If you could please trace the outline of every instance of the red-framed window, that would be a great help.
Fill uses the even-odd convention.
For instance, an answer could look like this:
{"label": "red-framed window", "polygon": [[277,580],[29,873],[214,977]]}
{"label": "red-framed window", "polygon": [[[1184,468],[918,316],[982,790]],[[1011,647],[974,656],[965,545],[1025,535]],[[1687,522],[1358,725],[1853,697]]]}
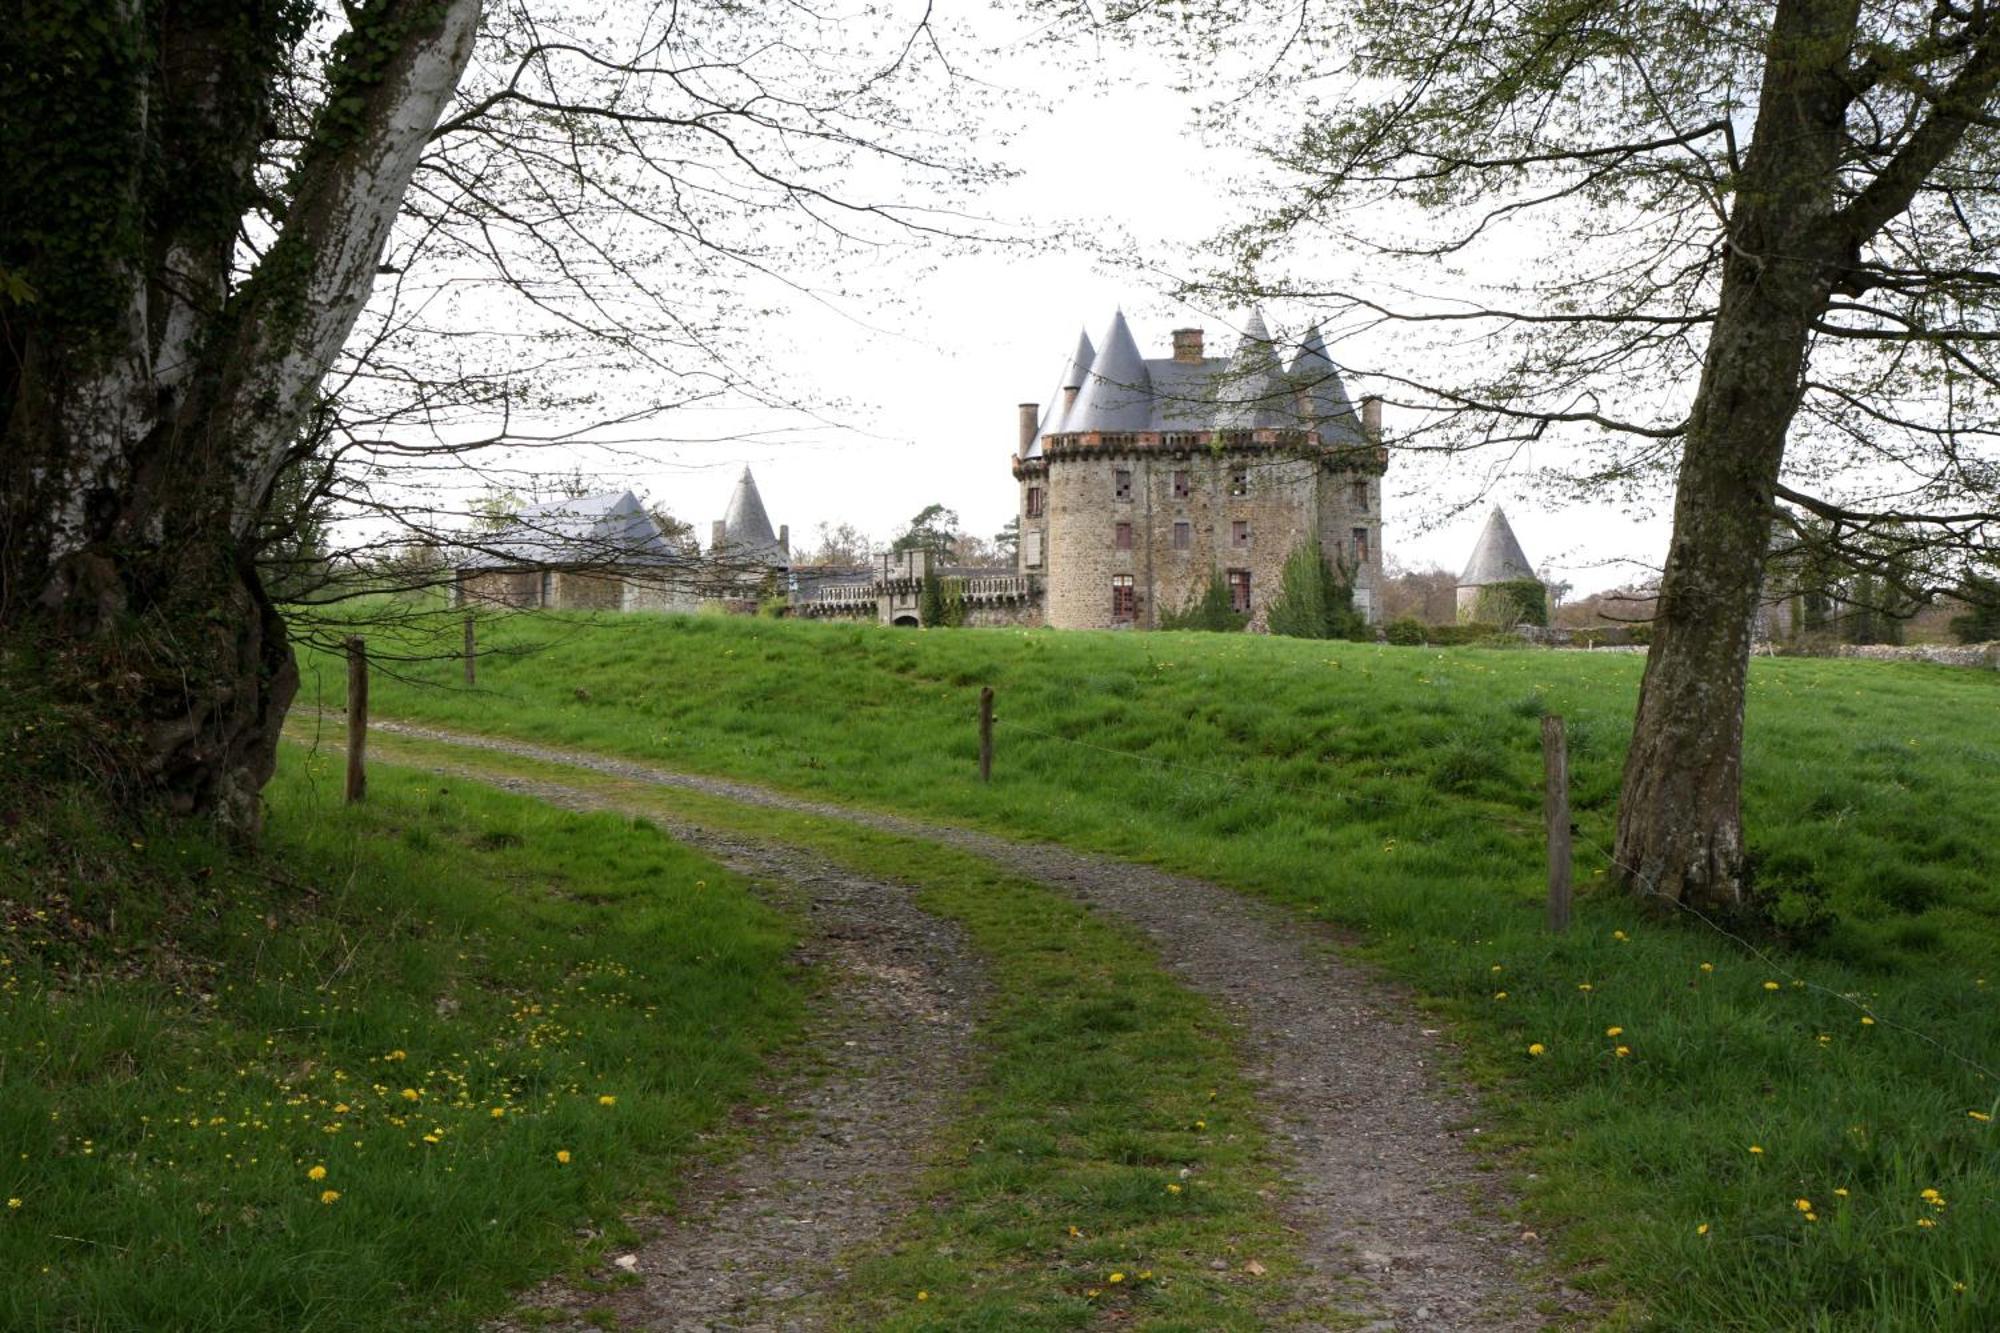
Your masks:
{"label": "red-framed window", "polygon": [[1117,575],[1112,577],[1112,612],[1114,622],[1132,622],[1136,617],[1136,593],[1133,575]]}
{"label": "red-framed window", "polygon": [[1247,569],[1229,569],[1226,574],[1231,597],[1232,608],[1239,614],[1248,614],[1251,608],[1251,571]]}

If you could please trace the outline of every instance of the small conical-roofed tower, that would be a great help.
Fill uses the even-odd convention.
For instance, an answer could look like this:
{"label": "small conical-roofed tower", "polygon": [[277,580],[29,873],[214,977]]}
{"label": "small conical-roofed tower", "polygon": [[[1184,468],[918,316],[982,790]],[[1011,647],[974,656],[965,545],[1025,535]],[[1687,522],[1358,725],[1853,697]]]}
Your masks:
{"label": "small conical-roofed tower", "polygon": [[1080,330],[1076,346],[1066,362],[1059,381],[1042,411],[1034,434],[1022,451],[1022,458],[1041,457],[1043,437],[1062,431],[1064,421],[1083,386],[1095,357],[1095,348],[1086,331]]}
{"label": "small conical-roofed tower", "polygon": [[1357,445],[1367,443],[1361,425],[1341,377],[1328,352],[1320,326],[1316,323],[1309,330],[1286,374],[1291,389],[1301,397],[1303,417],[1325,444],[1350,443]]}
{"label": "small conical-roofed tower", "polygon": [[1479,620],[1487,609],[1482,605],[1485,591],[1497,585],[1516,583],[1542,583],[1525,554],[1501,508],[1497,504],[1491,511],[1459,581],[1457,593],[1457,615],[1461,622]]}
{"label": "small conical-roofed tower", "polygon": [[1299,422],[1291,396],[1281,379],[1278,356],[1260,311],[1252,310],[1228,370],[1219,377],[1216,386],[1217,407],[1214,418],[1215,430],[1297,429]]}
{"label": "small conical-roofed tower", "polygon": [[773,529],[750,469],[746,465],[733,491],[723,519],[716,529],[714,545],[726,548],[727,555],[734,561],[763,563],[783,567],[789,565],[789,556]]}
{"label": "small conical-roofed tower", "polygon": [[1151,426],[1153,411],[1151,377],[1121,310],[1115,314],[1102,346],[1097,349],[1084,383],[1062,426],[1062,434],[1143,432]]}

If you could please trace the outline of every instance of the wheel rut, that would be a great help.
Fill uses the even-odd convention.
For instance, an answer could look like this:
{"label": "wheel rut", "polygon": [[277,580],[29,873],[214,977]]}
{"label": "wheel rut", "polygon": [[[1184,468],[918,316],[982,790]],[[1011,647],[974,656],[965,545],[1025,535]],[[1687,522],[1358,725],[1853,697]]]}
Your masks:
{"label": "wheel rut", "polygon": [[[597,1291],[554,1279],[520,1297],[521,1313],[494,1325],[501,1333],[605,1328],[748,1333],[807,1333],[825,1326],[823,1307],[844,1279],[846,1255],[889,1233],[911,1206],[926,1150],[951,1111],[953,1093],[970,1073],[974,1020],[988,989],[981,967],[958,927],[918,909],[907,886],[861,876],[797,849],[739,838],[648,814],[667,833],[754,880],[767,898],[808,924],[799,959],[826,978],[794,1059],[737,1126],[755,1136],[751,1147],[730,1161],[697,1170],[679,1193],[672,1217],[641,1213],[625,1219],[642,1238],[636,1246],[608,1255]],[[447,765],[437,771],[580,811],[613,808],[613,804],[571,787]]]}
{"label": "wheel rut", "polygon": [[[1360,1327],[1382,1333],[1519,1333],[1585,1317],[1589,1303],[1548,1274],[1536,1239],[1501,1219],[1509,1201],[1494,1173],[1482,1170],[1473,1150],[1478,1109],[1471,1095],[1442,1076],[1440,1035],[1413,1020],[1407,996],[1339,955],[1331,935],[1269,905],[1209,882],[1114,858],[785,794],[755,784],[668,770],[594,753],[395,722],[374,725],[391,734],[581,768],[625,779],[832,819],[965,850],[1131,922],[1150,939],[1170,973],[1218,1002],[1239,1031],[1248,1073],[1259,1088],[1288,1183],[1279,1205],[1309,1272],[1294,1311],[1309,1327],[1320,1308],[1364,1312]],[[689,831],[695,845],[713,845],[713,835]]]}

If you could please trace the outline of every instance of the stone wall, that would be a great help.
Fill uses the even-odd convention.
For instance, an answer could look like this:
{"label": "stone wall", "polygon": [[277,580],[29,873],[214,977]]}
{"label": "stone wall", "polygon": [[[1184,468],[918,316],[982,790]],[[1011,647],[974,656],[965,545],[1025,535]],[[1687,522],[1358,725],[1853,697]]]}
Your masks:
{"label": "stone wall", "polygon": [[541,575],[535,571],[480,571],[460,573],[458,581],[458,604],[467,606],[517,609],[537,607],[542,604]]}
{"label": "stone wall", "polygon": [[1837,651],[1838,657],[1885,661],[1909,661],[2000,670],[2000,642],[1969,645],[1840,645]]}

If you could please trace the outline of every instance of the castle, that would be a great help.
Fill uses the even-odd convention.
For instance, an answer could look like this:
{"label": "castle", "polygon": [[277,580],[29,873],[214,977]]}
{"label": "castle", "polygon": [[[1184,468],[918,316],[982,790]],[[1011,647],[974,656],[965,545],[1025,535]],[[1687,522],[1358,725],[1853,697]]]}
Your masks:
{"label": "castle", "polygon": [[[1382,575],[1382,477],[1386,468],[1378,399],[1354,408],[1316,328],[1284,363],[1260,316],[1253,314],[1231,357],[1206,356],[1202,329],[1175,330],[1171,357],[1143,358],[1121,311],[1113,319],[1100,349],[1082,334],[1047,402],[1022,403],[1010,462],[1018,493],[1018,542],[1013,569],[945,569],[941,555],[918,550],[878,557],[872,568],[826,569],[794,566],[785,529],[774,530],[746,468],[699,568],[691,555],[666,551],[641,516],[631,496],[593,497],[527,512],[512,530],[484,540],[460,569],[460,596],[515,605],[572,606],[568,585],[592,594],[586,606],[688,611],[708,601],[747,610],[761,589],[783,591],[795,616],[918,624],[926,579],[947,579],[967,624],[1149,629],[1198,599],[1214,579],[1225,580],[1235,609],[1261,630],[1291,552],[1308,542],[1351,578],[1356,610],[1378,621]],[[582,542],[601,528],[616,529],[621,542]]]}

